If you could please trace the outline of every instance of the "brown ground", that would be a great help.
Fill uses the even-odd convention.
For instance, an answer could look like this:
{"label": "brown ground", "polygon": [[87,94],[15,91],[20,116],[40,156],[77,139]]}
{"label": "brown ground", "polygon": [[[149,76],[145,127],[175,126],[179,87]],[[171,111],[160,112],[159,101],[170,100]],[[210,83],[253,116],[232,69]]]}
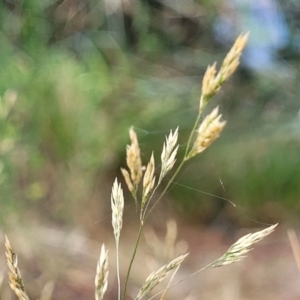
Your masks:
{"label": "brown ground", "polygon": [[[236,241],[242,235],[256,230],[241,230],[232,236],[224,236],[220,231],[209,229],[198,229],[194,227],[182,225],[179,230],[179,240],[186,241],[190,254],[187,260],[183,265],[178,274],[177,279],[187,278],[185,281],[171,289],[168,294],[168,299],[180,300],[209,299],[229,300],[233,299],[248,300],[256,299],[271,300],[293,300],[300,299],[300,274],[296,265],[285,229],[280,227],[263,241],[256,245],[254,249],[244,261],[220,268],[210,269],[192,277],[187,276],[222,255],[232,243]],[[100,241],[104,238],[109,249],[110,263],[109,287],[105,299],[117,300],[114,264],[114,246],[112,240],[107,243],[107,233],[104,229],[99,235],[98,241],[86,238],[83,232],[77,231],[69,232],[58,229],[36,227],[29,230],[19,229],[8,233],[12,246],[18,254],[19,264],[28,292],[33,300],[39,298],[42,290],[54,288],[52,299],[73,300],[94,299],[94,279],[96,264],[101,246]],[[150,228],[147,237],[148,245],[144,242],[138,253],[136,264],[133,270],[127,299],[133,299],[139,288],[143,281],[151,272],[167,262],[163,250],[159,251],[159,247],[163,247],[163,236],[153,234]],[[130,228],[126,228],[122,241],[121,255],[122,269],[125,274],[127,264],[134,239],[135,231]],[[4,256],[4,248],[2,248],[2,257],[1,261],[4,279],[2,286],[1,299],[9,300],[13,298],[8,286]],[[186,243],[180,242],[177,248],[184,250]],[[151,250],[151,239],[154,245]]]}

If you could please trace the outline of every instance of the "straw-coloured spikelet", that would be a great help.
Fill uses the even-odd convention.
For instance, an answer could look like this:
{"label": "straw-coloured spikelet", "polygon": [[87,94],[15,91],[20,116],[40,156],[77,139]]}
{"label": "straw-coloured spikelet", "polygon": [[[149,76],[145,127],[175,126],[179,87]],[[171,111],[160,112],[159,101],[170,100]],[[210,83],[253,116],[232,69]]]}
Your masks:
{"label": "straw-coloured spikelet", "polygon": [[166,137],[166,140],[163,146],[163,148],[161,156],[161,161],[162,163],[160,176],[159,181],[160,183],[163,178],[173,167],[176,161],[176,156],[178,148],[178,144],[176,148],[175,147],[177,142],[178,136],[178,126],[173,134],[171,129],[171,131],[168,137]]}
{"label": "straw-coloured spikelet", "polygon": [[145,281],[138,294],[135,300],[139,300],[141,299],[147,294],[157,285],[166,277],[171,270],[175,269],[179,266],[180,266],[183,261],[188,254],[186,254],[178,257],[173,260],[169,263],[160,268],[159,270],[150,274]]}
{"label": "straw-coloured spikelet", "polygon": [[5,236],[6,257],[9,270],[9,281],[11,289],[14,291],[17,296],[19,300],[29,300],[29,298],[26,293],[24,284],[21,275],[20,271],[17,265],[17,257],[15,253],[13,251],[9,241],[6,235]]}
{"label": "straw-coloured spikelet", "polygon": [[105,245],[103,244],[101,248],[101,251],[99,260],[98,260],[96,273],[95,280],[95,299],[98,300],[102,300],[105,293],[107,289],[109,271],[108,270],[108,250],[105,250]]}
{"label": "straw-coloured spikelet", "polygon": [[139,183],[142,177],[142,164],[140,154],[140,150],[138,142],[137,136],[133,128],[130,128],[129,133],[129,134],[131,141],[131,145],[127,145],[126,151],[127,153],[126,157],[127,165],[129,169],[130,173],[125,169],[121,168],[121,170],[129,190],[135,196],[137,189]]}
{"label": "straw-coloured spikelet", "polygon": [[221,121],[222,114],[218,114],[218,107],[216,107],[203,121],[200,126],[198,130],[197,136],[194,144],[193,147],[187,156],[186,159],[187,160],[192,157],[199,153],[203,152],[204,150],[212,144],[212,142],[218,138],[226,123],[226,121]]}
{"label": "straw-coloured spikelet", "polygon": [[246,45],[248,39],[249,33],[245,33],[247,34],[241,35],[236,39],[236,40],[230,51],[229,51],[224,60],[219,73],[218,75],[220,76],[220,81],[223,82],[229,78],[235,71],[240,63],[240,59],[242,52]]}
{"label": "straw-coloured spikelet", "polygon": [[215,94],[218,90],[219,86],[217,85],[216,78],[216,64],[215,62],[212,66],[208,66],[203,78],[202,83],[202,95],[205,96],[211,96]]}
{"label": "straw-coloured spikelet", "polygon": [[202,85],[202,93],[200,101],[200,109],[202,109],[204,104],[206,104],[209,99],[219,91],[222,84],[229,79],[229,78],[234,72],[237,68],[240,62],[240,58],[243,50],[247,42],[249,33],[241,35],[237,38],[234,44],[231,49],[226,56],[218,73],[217,74],[216,67],[216,63],[208,67],[203,78]]}
{"label": "straw-coloured spikelet", "polygon": [[141,208],[143,209],[147,201],[148,197],[150,193],[153,189],[155,184],[155,178],[154,174],[155,168],[155,163],[153,153],[152,153],[151,157],[146,169],[143,180],[143,192]]}
{"label": "straw-coloured spikelet", "polygon": [[255,243],[256,243],[260,241],[268,235],[273,232],[275,228],[278,224],[275,224],[263,230],[245,235],[232,245],[223,256],[218,259],[211,264],[210,267],[218,267],[240,261],[241,260],[246,257],[246,253],[253,249],[250,247]]}
{"label": "straw-coloured spikelet", "polygon": [[123,216],[124,204],[124,200],[123,191],[121,187],[121,184],[118,184],[117,179],[116,177],[112,189],[111,199],[112,215],[112,224],[116,241],[118,243],[120,237],[120,233],[122,228]]}

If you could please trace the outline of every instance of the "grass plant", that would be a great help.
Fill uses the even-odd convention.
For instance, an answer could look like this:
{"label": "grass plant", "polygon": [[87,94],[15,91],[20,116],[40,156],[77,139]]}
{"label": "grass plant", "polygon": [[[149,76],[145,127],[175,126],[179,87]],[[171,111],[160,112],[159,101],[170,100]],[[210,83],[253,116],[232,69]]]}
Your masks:
{"label": "grass plant", "polygon": [[[218,72],[216,68],[216,63],[208,67],[204,75],[202,83],[202,92],[200,97],[198,114],[187,142],[183,158],[176,165],[177,157],[179,128],[170,131],[163,145],[161,155],[161,166],[157,177],[155,159],[152,153],[147,166],[143,166],[137,134],[132,127],[129,131],[131,144],[127,146],[127,169],[123,168],[121,170],[127,186],[135,202],[137,215],[139,219],[139,228],[124,283],[123,288],[121,283],[119,245],[123,221],[124,199],[123,190],[117,178],[113,183],[111,195],[112,223],[116,247],[116,253],[118,300],[122,300],[126,298],[132,268],[146,221],[148,216],[165,194],[185,163],[207,149],[220,135],[226,124],[219,112],[219,107],[215,108],[204,116],[205,110],[212,97],[219,92],[222,86],[230,77],[238,67],[241,54],[247,42],[248,34],[238,36],[236,41],[224,60]],[[170,260],[171,261],[149,275],[145,280],[134,299],[139,300],[148,297],[152,298],[161,294],[161,299],[166,299],[168,289],[177,284],[181,283],[184,279],[173,283],[175,274],[188,255],[186,252]],[[276,224],[263,230],[245,235],[232,245],[221,257],[190,275],[193,276],[206,269],[219,267],[240,261],[252,249],[252,245],[258,242],[275,230]],[[20,272],[17,265],[17,259],[7,237],[6,239],[6,254],[9,270],[10,286],[19,299],[28,299]],[[103,244],[97,265],[95,281],[95,296],[96,300],[104,299],[108,284],[108,252]],[[157,294],[149,296],[150,292],[173,271],[174,272],[166,289]],[[156,193],[165,177],[176,167],[162,192],[157,197]]]}

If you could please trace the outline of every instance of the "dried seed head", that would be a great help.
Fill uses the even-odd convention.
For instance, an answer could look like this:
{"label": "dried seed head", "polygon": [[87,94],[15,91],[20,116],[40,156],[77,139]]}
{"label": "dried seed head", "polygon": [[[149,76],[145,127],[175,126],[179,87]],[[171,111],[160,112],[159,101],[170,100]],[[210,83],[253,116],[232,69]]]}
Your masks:
{"label": "dried seed head", "polygon": [[129,133],[129,134],[131,141],[131,145],[127,145],[126,152],[127,153],[126,157],[127,165],[129,169],[130,173],[130,177],[128,172],[124,173],[122,169],[122,173],[125,179],[127,185],[130,191],[135,195],[138,185],[142,177],[142,164],[140,154],[140,150],[138,142],[137,136],[133,128],[130,128]]}
{"label": "dried seed head", "polygon": [[100,258],[99,259],[97,265],[95,280],[95,299],[98,300],[102,300],[105,293],[107,289],[109,271],[108,270],[108,252],[109,251],[105,250],[105,245],[103,244],[101,248]]}
{"label": "dried seed head", "polygon": [[212,142],[218,138],[226,123],[226,121],[220,121],[222,115],[218,113],[218,107],[216,107],[203,121],[200,126],[198,130],[197,136],[194,144],[193,147],[187,156],[186,159],[187,160],[199,153],[203,152],[206,148],[210,146]]}
{"label": "dried seed head", "polygon": [[153,189],[155,184],[155,178],[154,174],[155,168],[155,163],[153,153],[152,153],[151,157],[146,169],[143,180],[143,188],[142,203],[141,207],[143,211],[143,209],[148,199],[148,197],[150,193]]}
{"label": "dried seed head", "polygon": [[209,266],[212,267],[218,267],[240,261],[241,260],[246,257],[245,254],[251,250],[252,250],[251,246],[255,243],[259,242],[260,241],[265,237],[274,231],[275,227],[279,224],[275,224],[263,230],[253,233],[248,234],[241,238],[230,247],[224,255],[215,261]]}
{"label": "dried seed head", "polygon": [[138,142],[137,136],[133,128],[130,128],[129,133],[131,141],[131,145],[126,148],[128,148],[127,153],[127,164],[130,170],[132,180],[135,185],[138,185],[142,176],[142,164],[140,154],[140,150]]}
{"label": "dried seed head", "polygon": [[237,68],[240,62],[240,58],[243,50],[246,45],[248,39],[249,33],[245,33],[247,34],[241,35],[236,39],[236,40],[234,44],[231,49],[226,56],[223,62],[220,70],[217,76],[218,82],[221,84],[227,80],[234,72]]}
{"label": "dried seed head", "polygon": [[220,89],[222,84],[229,79],[229,78],[234,72],[237,68],[239,64],[241,55],[244,48],[246,44],[248,39],[249,33],[241,35],[237,38],[234,44],[231,49],[226,56],[218,73],[216,75],[216,66],[215,62],[212,66],[208,66],[208,67],[203,78],[202,85],[202,92],[200,100],[200,109],[201,111],[211,97],[217,93]]}
{"label": "dried seed head", "polygon": [[246,34],[238,36],[234,44],[226,56],[223,62],[222,67],[230,66],[233,62],[235,62],[239,63],[239,60],[243,50],[245,47],[248,39],[249,33],[246,33]]}
{"label": "dried seed head", "polygon": [[6,235],[5,236],[5,241],[6,253],[7,264],[9,268],[9,281],[11,289],[14,291],[17,296],[19,300],[29,300],[29,298],[26,293],[24,284],[21,275],[20,271],[18,267],[17,258],[16,254],[13,251],[9,241]]}
{"label": "dried seed head", "polygon": [[218,88],[216,82],[215,83],[216,68],[216,64],[215,62],[212,66],[208,66],[203,78],[202,83],[202,94],[205,95],[212,95],[216,93]]}
{"label": "dried seed head", "polygon": [[167,276],[170,271],[180,266],[183,261],[188,254],[186,254],[178,257],[173,260],[169,263],[160,268],[159,270],[150,274],[147,278],[139,291],[139,292],[135,300],[139,300],[141,299],[147,294],[157,285]]}
{"label": "dried seed head", "polygon": [[134,193],[134,187],[131,181],[130,176],[130,175],[126,169],[122,168],[121,167],[121,171],[122,173],[128,188],[131,193]]}
{"label": "dried seed head", "polygon": [[168,137],[166,137],[166,140],[163,146],[163,150],[161,156],[162,165],[161,170],[159,181],[159,184],[163,178],[173,167],[176,161],[176,157],[178,148],[178,144],[176,148],[175,147],[177,143],[178,135],[178,127],[177,127],[173,135],[172,130],[171,131]]}
{"label": "dried seed head", "polygon": [[116,177],[112,189],[111,199],[112,215],[112,224],[117,245],[120,237],[120,233],[122,228],[123,216],[124,204],[124,200],[123,191],[121,187],[121,184],[118,184],[117,179]]}

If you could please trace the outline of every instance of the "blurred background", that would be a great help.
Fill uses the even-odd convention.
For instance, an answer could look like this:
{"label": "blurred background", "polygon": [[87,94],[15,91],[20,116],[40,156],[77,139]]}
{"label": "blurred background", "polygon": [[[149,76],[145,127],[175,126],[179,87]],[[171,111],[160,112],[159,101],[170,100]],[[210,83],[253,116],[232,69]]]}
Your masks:
{"label": "blurred background", "polygon": [[[207,65],[217,61],[218,67],[239,33],[250,31],[250,38],[239,69],[212,102],[209,111],[218,104],[227,125],[220,138],[205,152],[188,163],[161,204],[150,219],[151,228],[162,238],[166,230],[165,219],[177,217],[179,238],[187,241],[192,255],[190,270],[195,261],[201,265],[222,253],[240,234],[240,228],[260,228],[267,224],[280,222],[282,230],[247,264],[266,258],[266,250],[274,249],[274,260],[263,260],[249,277],[243,275],[250,266],[246,264],[231,270],[234,279],[221,285],[227,271],[213,270],[212,275],[202,278],[207,283],[183,293],[178,299],[275,299],[299,299],[299,277],[285,232],[286,227],[299,227],[300,200],[300,107],[299,70],[300,52],[300,5],[299,1],[199,0],[42,0],[1,0],[0,5],[0,218],[2,230],[9,234],[13,246],[23,260],[23,276],[32,298],[39,298],[41,290],[53,290],[53,299],[93,299],[93,277],[101,242],[111,241],[110,196],[112,182],[126,162],[125,146],[129,143],[128,130],[132,124],[138,134],[144,165],[154,150],[158,162],[165,134],[179,126],[181,155],[198,110],[202,78]],[[126,199],[124,234],[127,238],[123,260],[128,259],[138,222],[130,195]],[[9,293],[4,270],[3,299],[14,299]],[[281,269],[281,277],[272,278],[269,273],[270,261],[274,264],[272,271]],[[116,299],[115,290],[111,287],[107,296]],[[210,289],[217,281],[224,290]],[[285,265],[275,260],[284,257]],[[112,286],[116,279],[112,270]],[[245,276],[247,283],[239,281]]]}

